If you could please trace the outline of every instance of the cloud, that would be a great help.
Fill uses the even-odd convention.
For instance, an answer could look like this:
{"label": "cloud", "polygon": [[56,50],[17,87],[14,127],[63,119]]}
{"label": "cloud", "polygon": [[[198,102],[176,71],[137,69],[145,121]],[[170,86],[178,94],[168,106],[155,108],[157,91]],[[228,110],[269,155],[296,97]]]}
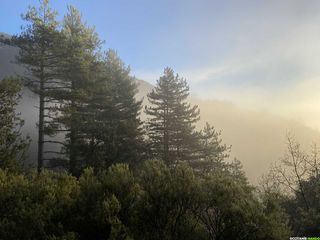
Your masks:
{"label": "cloud", "polygon": [[138,69],[132,69],[132,75],[139,79],[144,80],[152,84],[155,84],[157,79],[162,75],[163,71],[163,69],[152,70]]}
{"label": "cloud", "polygon": [[293,118],[307,124],[311,127],[320,129],[320,97],[318,97],[320,90],[320,29],[319,25],[320,19],[320,1],[309,1],[287,0],[277,1],[227,1],[223,2],[207,1],[188,1],[175,12],[176,17],[169,27],[161,29],[151,37],[152,46],[157,49],[157,56],[150,56],[159,63],[157,68],[133,69],[136,76],[154,84],[161,74],[166,63],[172,67],[181,76],[186,78],[190,86],[192,94],[202,99],[217,99],[230,101],[241,107],[253,110],[262,110],[288,118]]}

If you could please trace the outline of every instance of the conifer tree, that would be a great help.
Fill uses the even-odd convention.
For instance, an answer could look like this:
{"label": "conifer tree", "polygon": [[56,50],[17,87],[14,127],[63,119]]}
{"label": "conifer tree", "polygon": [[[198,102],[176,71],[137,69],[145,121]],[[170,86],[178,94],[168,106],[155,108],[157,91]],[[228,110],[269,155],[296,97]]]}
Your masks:
{"label": "conifer tree", "polygon": [[[134,166],[141,158],[143,144],[141,124],[139,113],[141,106],[141,101],[136,101],[135,96],[137,91],[137,87],[135,83],[134,78],[130,76],[130,68],[125,65],[114,50],[109,50],[106,54],[100,66],[99,75],[90,90],[89,102],[87,109],[89,116],[86,130],[86,134],[90,143],[88,147],[88,164],[100,168],[106,168],[112,164],[117,163],[127,163]],[[95,162],[90,163],[93,158]]]}
{"label": "conifer tree", "polygon": [[31,89],[39,95],[39,110],[38,133],[38,172],[40,172],[43,167],[44,155],[44,143],[46,142],[44,138],[45,134],[46,114],[47,91],[51,84],[55,84],[56,72],[54,69],[56,68],[57,59],[54,53],[55,44],[59,35],[57,30],[58,26],[58,22],[55,20],[57,13],[49,7],[49,0],[42,0],[39,8],[30,7],[27,13],[22,17],[28,24],[23,28],[23,32],[20,35],[13,38],[14,44],[19,47],[20,51],[17,59],[19,64],[23,64],[27,68],[29,77],[23,76],[26,83]]}
{"label": "conifer tree", "polygon": [[155,157],[162,159],[169,165],[171,164],[175,164],[179,161],[191,160],[197,145],[198,139],[194,124],[199,120],[199,111],[198,106],[191,106],[187,101],[189,94],[189,87],[185,79],[181,78],[177,75],[175,75],[173,70],[167,67],[164,71],[164,75],[157,81],[157,85],[148,96],[150,106],[146,107],[145,111],[148,116],[147,127],[148,135],[151,142],[151,150]]}
{"label": "conifer tree", "polygon": [[17,170],[21,165],[28,145],[28,138],[25,139],[21,137],[20,129],[23,125],[23,121],[20,117],[15,111],[15,108],[18,103],[20,97],[19,92],[21,89],[21,85],[17,80],[11,79],[4,79],[0,81],[0,168],[4,169]]}
{"label": "conifer tree", "polygon": [[[65,133],[66,139],[63,153],[66,155],[70,172],[75,175],[79,174],[84,164],[84,157],[82,153],[83,147],[86,143],[85,129],[90,127],[86,125],[88,115],[87,108],[89,96],[89,89],[93,84],[97,71],[99,55],[100,41],[94,29],[89,27],[83,22],[81,14],[73,6],[68,6],[68,12],[64,18],[61,34],[62,38],[58,46],[59,63],[57,69],[59,73],[59,80],[56,87],[50,91],[50,97],[59,103],[51,107],[51,115],[53,120],[50,125],[50,131],[54,134],[61,132]],[[58,164],[62,161],[54,163],[52,164]]]}
{"label": "conifer tree", "polygon": [[225,161],[226,158],[229,157],[229,152],[232,146],[227,146],[226,144],[222,144],[222,140],[220,137],[222,132],[217,132],[214,127],[213,127],[207,122],[205,126],[199,133],[199,140],[198,144],[199,148],[197,152],[198,156],[194,161],[192,161],[191,165],[195,170],[204,174],[208,174],[214,172],[216,173],[219,172],[221,173],[227,171],[229,165]]}

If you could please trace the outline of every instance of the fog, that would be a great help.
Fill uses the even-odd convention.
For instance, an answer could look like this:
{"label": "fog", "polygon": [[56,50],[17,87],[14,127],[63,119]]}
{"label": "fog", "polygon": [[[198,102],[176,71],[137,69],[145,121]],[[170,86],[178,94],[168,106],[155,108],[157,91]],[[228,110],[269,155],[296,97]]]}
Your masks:
{"label": "fog", "polygon": [[[287,134],[293,135],[301,144],[302,148],[306,150],[310,150],[311,144],[320,142],[320,132],[307,126],[300,122],[292,119],[278,116],[265,111],[249,110],[237,106],[231,102],[216,100],[206,100],[195,97],[190,98],[191,103],[199,106],[201,113],[201,117],[198,126],[199,130],[207,122],[214,126],[217,131],[221,131],[222,142],[228,145],[232,145],[232,149],[230,159],[236,158],[241,161],[250,182],[257,184],[263,174],[267,172],[272,164],[279,160],[283,156],[286,149],[286,138]],[[147,93],[151,91],[152,86],[144,81],[139,81],[139,86],[140,92],[137,96],[138,99],[144,98],[144,104],[147,105],[146,97]],[[145,119],[145,117],[142,112],[142,118]]]}
{"label": "fog", "polygon": [[[201,118],[198,124],[199,129],[207,121],[216,128],[216,130],[221,131],[223,142],[228,145],[232,145],[231,159],[235,157],[240,160],[249,179],[253,183],[257,183],[261,175],[269,170],[270,164],[278,160],[283,155],[285,148],[285,137],[287,132],[291,132],[302,145],[307,150],[311,143],[320,140],[320,133],[315,129],[305,124],[296,117],[285,116],[256,108],[249,108],[246,106],[241,106],[241,100],[236,104],[230,101],[224,101],[196,96],[194,93],[190,100],[193,104],[199,105],[201,112]],[[24,89],[20,105],[18,106],[17,111],[21,113],[25,123],[23,129],[23,133],[31,136],[32,142],[29,153],[29,163],[35,163],[37,129],[36,125],[38,113],[37,112],[37,97],[27,89]],[[14,64],[15,57],[17,50],[11,47],[5,46],[0,46],[0,68],[1,78],[19,73],[23,73],[23,69]],[[144,80],[139,80],[139,92],[136,97],[139,99],[144,99],[144,104],[148,104],[146,95],[154,86]],[[298,92],[305,91],[309,88],[313,94],[307,94],[306,97],[312,98],[316,92],[317,88],[307,82],[302,82],[300,90],[292,88],[291,96],[299,96]],[[316,119],[317,114],[312,114],[312,119]],[[274,109],[280,108],[275,102]],[[286,111],[290,113],[290,105],[288,106]],[[142,119],[145,119],[145,117],[142,110]],[[306,112],[311,109],[304,108]],[[303,108],[303,101],[300,106]],[[287,101],[289,105],[290,98]],[[190,92],[193,93],[192,87]],[[293,104],[291,108],[295,108]]]}
{"label": "fog", "polygon": [[[320,129],[320,98],[319,94],[320,88],[320,51],[319,42],[320,38],[319,23],[320,19],[319,15],[320,5],[319,1],[285,1],[229,1],[223,2],[207,1],[203,4],[192,1],[182,5],[175,15],[181,17],[176,21],[172,21],[167,31],[171,32],[169,40],[163,32],[152,39],[157,48],[153,51],[147,47],[146,51],[150,59],[163,60],[164,64],[171,66],[182,76],[187,79],[191,87],[192,94],[201,99],[221,100],[231,102],[242,109],[268,112],[274,115],[298,121],[312,128]],[[136,68],[132,69],[138,77],[147,81],[154,83],[156,78],[160,75],[163,67],[161,62],[157,67]],[[157,55],[149,56],[154,51],[157,51]]]}

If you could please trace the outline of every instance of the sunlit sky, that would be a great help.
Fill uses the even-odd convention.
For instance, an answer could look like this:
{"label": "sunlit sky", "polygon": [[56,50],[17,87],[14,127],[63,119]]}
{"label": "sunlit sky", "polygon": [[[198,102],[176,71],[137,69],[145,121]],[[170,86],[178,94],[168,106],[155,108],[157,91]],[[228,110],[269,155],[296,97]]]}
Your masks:
{"label": "sunlit sky", "polygon": [[[135,76],[154,84],[165,66],[169,66],[188,80],[193,96],[230,101],[239,106],[245,108],[268,112],[301,121],[311,127],[320,129],[320,1],[275,0],[263,1],[245,0],[241,1],[187,0],[163,0],[159,1],[147,0],[52,0],[51,5],[63,16],[69,3],[81,11],[89,26],[95,25],[100,37],[106,41],[104,48],[115,48],[123,60],[131,66],[132,72]],[[0,32],[12,34],[19,33],[21,22],[20,14],[26,11],[28,5],[37,5],[39,1],[29,0],[0,0]]]}

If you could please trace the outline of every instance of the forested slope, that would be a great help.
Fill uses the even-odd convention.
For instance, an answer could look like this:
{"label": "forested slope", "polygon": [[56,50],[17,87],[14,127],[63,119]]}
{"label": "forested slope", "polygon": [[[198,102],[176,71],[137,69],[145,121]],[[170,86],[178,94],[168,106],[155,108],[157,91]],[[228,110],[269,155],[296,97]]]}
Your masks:
{"label": "forested slope", "polygon": [[[201,112],[201,117],[198,125],[202,127],[207,121],[218,130],[222,130],[222,138],[226,144],[232,145],[232,157],[236,157],[241,160],[248,177],[253,183],[256,183],[261,174],[266,172],[271,163],[279,159],[282,155],[285,148],[285,136],[288,131],[293,132],[297,139],[304,146],[308,148],[312,141],[317,141],[320,137],[319,132],[306,126],[301,123],[273,115],[266,112],[261,112],[246,110],[230,102],[215,100],[205,100],[192,97],[190,99],[193,104],[199,105]],[[25,124],[23,128],[23,132],[30,135],[33,141],[30,147],[29,154],[29,162],[32,163],[35,158],[37,149],[36,144],[37,139],[36,132],[36,125],[38,113],[36,107],[38,103],[37,96],[29,90],[25,88],[23,90],[23,96],[18,107],[18,111],[22,113]],[[18,49],[11,46],[2,44],[0,47],[0,78],[24,73],[25,71],[21,65],[15,64],[15,58],[18,53]],[[143,80],[137,80],[138,88],[137,99],[143,99],[143,105],[148,105],[147,94],[152,90],[153,85]],[[145,113],[141,111],[142,119],[145,119]],[[152,81],[155,79],[147,79],[146,80]]]}

